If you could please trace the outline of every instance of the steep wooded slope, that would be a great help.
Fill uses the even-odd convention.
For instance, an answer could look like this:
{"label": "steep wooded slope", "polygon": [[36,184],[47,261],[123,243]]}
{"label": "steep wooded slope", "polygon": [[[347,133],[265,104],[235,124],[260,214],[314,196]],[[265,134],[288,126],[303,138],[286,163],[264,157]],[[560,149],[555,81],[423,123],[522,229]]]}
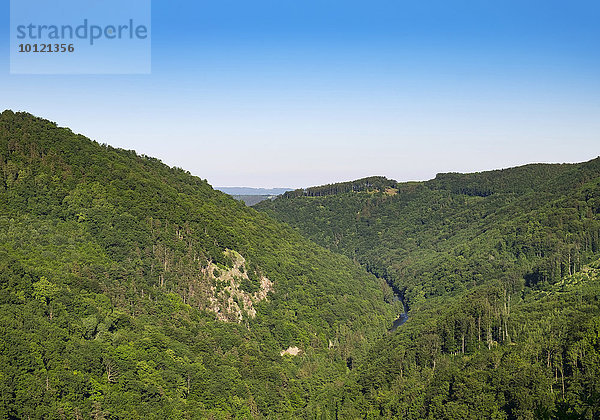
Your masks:
{"label": "steep wooded slope", "polygon": [[[99,144],[48,121],[23,113],[3,112],[0,116],[0,325],[0,416],[12,418],[143,418],[193,418],[239,414],[285,416],[306,415],[337,389],[333,382],[346,374],[346,358],[364,348],[367,339],[384,333],[398,309],[383,301],[387,286],[352,261],[313,244],[289,228],[211,188],[206,182],[178,168],[170,168],[153,158]],[[303,355],[292,359],[279,353],[290,346],[300,347]],[[316,375],[301,373],[318,368]]]}

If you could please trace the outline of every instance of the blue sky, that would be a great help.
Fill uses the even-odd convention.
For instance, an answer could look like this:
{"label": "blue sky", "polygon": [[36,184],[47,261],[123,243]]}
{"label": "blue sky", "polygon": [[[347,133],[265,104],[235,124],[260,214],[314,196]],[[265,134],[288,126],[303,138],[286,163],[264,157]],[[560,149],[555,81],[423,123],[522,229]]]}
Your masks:
{"label": "blue sky", "polygon": [[0,107],[27,111],[59,123],[98,141],[158,157],[166,163],[184,168],[218,186],[301,187],[381,174],[399,180],[426,180],[443,171],[479,171],[535,162],[574,162],[592,159],[600,153],[600,3],[589,1],[362,1],[211,1],[152,1],[152,73],[148,75],[9,75],[9,3],[2,0],[0,59]]}

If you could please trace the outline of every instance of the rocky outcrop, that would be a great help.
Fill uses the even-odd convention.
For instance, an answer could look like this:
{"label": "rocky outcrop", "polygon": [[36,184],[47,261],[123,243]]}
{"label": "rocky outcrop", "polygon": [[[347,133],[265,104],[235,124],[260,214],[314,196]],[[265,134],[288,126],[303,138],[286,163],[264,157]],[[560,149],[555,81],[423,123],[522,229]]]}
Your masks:
{"label": "rocky outcrop", "polygon": [[291,347],[291,346],[287,348],[289,349],[283,350],[280,353],[281,356],[287,355],[294,356],[300,355],[299,354],[303,351],[297,347]]}
{"label": "rocky outcrop", "polygon": [[[212,281],[211,292],[207,309],[215,313],[218,320],[241,323],[244,319],[254,318],[256,314],[255,304],[266,299],[269,292],[273,291],[273,283],[265,276],[257,273],[253,281],[249,276],[245,258],[234,250],[225,250],[226,256],[234,263],[232,268],[217,265],[211,262],[208,266],[206,272]],[[257,277],[260,284],[257,284]]]}

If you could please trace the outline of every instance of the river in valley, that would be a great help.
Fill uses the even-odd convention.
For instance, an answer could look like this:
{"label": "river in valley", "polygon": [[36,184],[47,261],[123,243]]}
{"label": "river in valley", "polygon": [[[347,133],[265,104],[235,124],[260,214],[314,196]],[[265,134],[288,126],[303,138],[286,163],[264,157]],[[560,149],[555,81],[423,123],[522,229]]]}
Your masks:
{"label": "river in valley", "polygon": [[390,332],[394,332],[397,328],[404,324],[408,319],[408,313],[406,305],[404,303],[398,294],[394,293],[394,302],[398,302],[397,301],[401,302],[404,309],[404,313],[400,314],[396,320],[393,323],[390,329],[389,330]]}

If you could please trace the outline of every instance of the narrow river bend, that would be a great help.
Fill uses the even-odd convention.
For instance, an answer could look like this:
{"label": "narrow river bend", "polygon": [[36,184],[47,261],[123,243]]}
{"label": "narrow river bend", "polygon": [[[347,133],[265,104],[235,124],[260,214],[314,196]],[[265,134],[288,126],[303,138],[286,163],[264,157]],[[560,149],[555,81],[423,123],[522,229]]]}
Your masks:
{"label": "narrow river bend", "polygon": [[408,313],[406,305],[398,294],[394,293],[394,302],[399,301],[402,303],[404,309],[404,313],[400,314],[398,318],[394,321],[390,329],[389,330],[390,332],[394,332],[397,328],[404,324],[408,319]]}

